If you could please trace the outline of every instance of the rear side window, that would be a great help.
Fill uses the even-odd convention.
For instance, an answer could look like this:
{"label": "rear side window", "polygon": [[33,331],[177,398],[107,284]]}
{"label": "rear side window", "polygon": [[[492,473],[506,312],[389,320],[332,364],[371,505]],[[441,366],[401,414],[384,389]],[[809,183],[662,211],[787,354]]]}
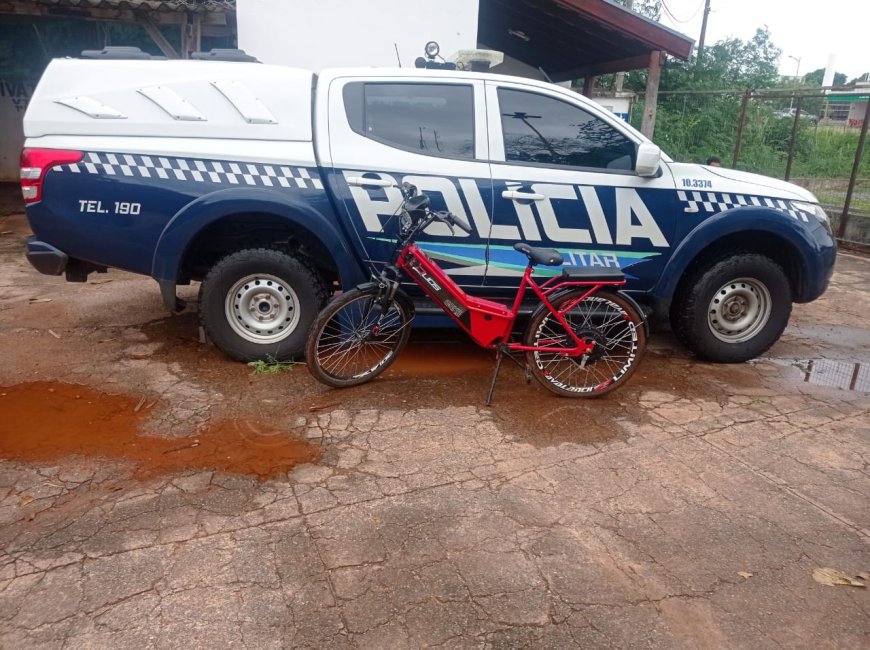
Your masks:
{"label": "rear side window", "polygon": [[474,159],[474,127],[473,90],[470,85],[354,82],[344,86],[344,103],[350,126],[356,133],[381,143],[422,154],[467,159]]}
{"label": "rear side window", "polygon": [[555,98],[530,92],[499,88],[498,95],[504,141],[505,157],[508,162],[547,164],[613,170],[633,170],[636,151],[634,143],[604,121],[579,107]]}

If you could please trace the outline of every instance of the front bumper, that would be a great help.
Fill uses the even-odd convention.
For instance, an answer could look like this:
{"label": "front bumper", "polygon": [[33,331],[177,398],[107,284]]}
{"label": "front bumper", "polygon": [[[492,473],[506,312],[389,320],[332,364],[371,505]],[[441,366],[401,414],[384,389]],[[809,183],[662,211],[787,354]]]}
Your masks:
{"label": "front bumper", "polygon": [[63,274],[69,263],[69,256],[65,253],[54,247],[31,236],[26,243],[26,255],[27,259],[36,270],[43,274],[56,276]]}

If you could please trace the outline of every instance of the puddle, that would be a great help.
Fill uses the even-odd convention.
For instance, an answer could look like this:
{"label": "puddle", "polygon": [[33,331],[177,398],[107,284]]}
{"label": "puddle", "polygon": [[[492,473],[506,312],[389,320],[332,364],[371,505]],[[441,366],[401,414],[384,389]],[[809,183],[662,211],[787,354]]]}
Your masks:
{"label": "puddle", "polygon": [[289,432],[246,421],[223,421],[211,425],[194,436],[169,439],[138,435],[140,428],[148,416],[149,404],[130,396],[105,394],[83,386],[58,383],[36,382],[0,388],[0,458],[33,462],[52,462],[71,456],[95,457],[131,462],[135,467],[135,477],[144,478],[192,469],[218,471],[255,476],[261,480],[275,477],[298,464],[313,462],[319,458],[319,447],[294,437]]}
{"label": "puddle", "polygon": [[799,375],[805,383],[844,390],[862,392],[870,392],[870,362],[861,362],[849,360],[835,360],[818,358],[814,359],[796,360],[766,358],[762,360],[778,366],[793,368]]}

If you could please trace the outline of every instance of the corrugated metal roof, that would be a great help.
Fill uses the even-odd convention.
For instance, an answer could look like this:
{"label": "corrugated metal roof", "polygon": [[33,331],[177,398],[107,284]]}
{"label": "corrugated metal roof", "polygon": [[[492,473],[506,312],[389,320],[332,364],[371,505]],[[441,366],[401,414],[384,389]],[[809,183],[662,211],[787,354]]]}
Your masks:
{"label": "corrugated metal roof", "polygon": [[138,10],[153,11],[222,12],[236,10],[236,0],[32,0],[33,3],[58,8]]}

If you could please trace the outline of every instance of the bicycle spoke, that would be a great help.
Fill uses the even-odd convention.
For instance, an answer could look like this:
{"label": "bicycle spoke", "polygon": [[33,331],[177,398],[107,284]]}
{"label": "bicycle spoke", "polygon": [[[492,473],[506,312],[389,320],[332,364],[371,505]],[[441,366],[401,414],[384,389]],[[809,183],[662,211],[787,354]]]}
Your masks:
{"label": "bicycle spoke", "polygon": [[374,372],[391,358],[402,341],[410,322],[403,311],[394,303],[382,308],[372,294],[359,296],[355,299],[341,306],[321,328],[315,347],[316,362],[322,370],[330,376],[342,380],[354,379]]}
{"label": "bicycle spoke", "polygon": [[[638,339],[636,330],[628,314],[618,303],[600,295],[593,295],[578,303],[562,315],[566,322],[577,336],[594,343],[593,349],[586,357],[539,351],[532,355],[546,380],[569,392],[592,392],[599,388],[618,381],[628,372],[638,352]],[[573,340],[553,315],[546,315],[538,327],[534,340],[535,346],[541,348],[553,347],[568,348],[573,347]]]}

